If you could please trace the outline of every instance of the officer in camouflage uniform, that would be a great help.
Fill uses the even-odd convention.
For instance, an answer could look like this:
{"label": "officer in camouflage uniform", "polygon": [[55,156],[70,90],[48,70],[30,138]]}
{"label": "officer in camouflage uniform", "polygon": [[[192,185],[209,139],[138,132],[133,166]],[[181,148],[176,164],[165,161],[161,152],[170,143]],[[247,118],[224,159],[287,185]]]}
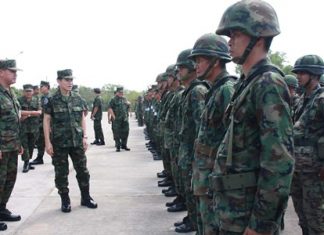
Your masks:
{"label": "officer in camouflage uniform", "polygon": [[44,114],[44,131],[46,151],[52,158],[52,164],[54,165],[55,173],[55,184],[62,201],[61,206],[61,212],[71,212],[71,204],[69,196],[68,180],[69,166],[68,156],[70,156],[73,163],[74,168],[76,172],[76,176],[81,193],[81,205],[90,208],[97,208],[97,203],[94,202],[89,192],[89,182],[90,176],[86,164],[87,161],[85,153],[87,149],[86,123],[84,113],[84,105],[80,96],[75,92],[71,92],[73,83],[72,70],[66,69],[57,72],[59,88],[53,96],[49,98],[48,103],[45,107]]}
{"label": "officer in camouflage uniform", "polygon": [[295,209],[299,219],[299,224],[301,227],[304,235],[324,235],[324,89],[319,86],[319,80],[324,71],[324,63],[321,57],[317,55],[305,55],[297,60],[292,71],[297,74],[297,78],[300,85],[304,88],[304,92],[299,101],[294,117],[295,124],[294,129],[295,157],[295,170],[292,185],[291,193]]}
{"label": "officer in camouflage uniform", "polygon": [[202,36],[197,40],[189,57],[195,61],[196,65],[196,73],[198,78],[207,80],[212,84],[211,88],[207,94],[205,101],[206,105],[203,112],[197,139],[195,143],[195,152],[193,166],[193,190],[194,194],[198,199],[198,210],[201,215],[202,224],[198,228],[199,234],[207,235],[211,235],[218,232],[218,227],[214,220],[217,220],[213,211],[212,200],[208,193],[209,182],[208,177],[213,168],[216,155],[217,149],[225,133],[226,129],[223,123],[222,118],[234,92],[234,87],[233,76],[230,76],[226,69],[226,63],[230,62],[231,58],[229,54],[229,49],[225,39],[213,33],[209,33]]}
{"label": "officer in camouflage uniform", "polygon": [[127,147],[127,141],[129,133],[129,124],[128,120],[129,110],[129,104],[127,100],[123,95],[123,87],[117,87],[115,97],[110,100],[108,107],[108,118],[109,122],[112,122],[112,129],[115,142],[116,150],[118,152],[120,152],[120,148],[130,152],[130,148]]}
{"label": "officer in camouflage uniform", "polygon": [[50,87],[50,86],[49,82],[45,81],[41,81],[40,84],[40,91],[42,94],[42,95],[40,99],[40,103],[42,111],[42,113],[39,119],[39,134],[37,142],[37,147],[38,151],[36,159],[35,159],[29,164],[33,165],[44,164],[43,158],[45,150],[45,143],[43,125],[43,116],[45,106],[48,102]]}
{"label": "officer in camouflage uniform", "polygon": [[192,179],[192,166],[194,155],[194,142],[197,137],[199,128],[200,127],[201,117],[205,104],[205,96],[207,93],[210,86],[208,83],[196,79],[196,75],[195,70],[192,70],[185,66],[178,66],[179,70],[179,75],[186,89],[183,94],[182,99],[182,107],[180,135],[180,143],[178,161],[179,166],[186,196],[186,204],[188,211],[188,215],[189,219],[188,222],[181,225],[176,228],[175,232],[187,232],[197,230],[197,217],[198,219],[196,204],[196,199],[193,193],[191,185]]}
{"label": "officer in camouflage uniform", "polygon": [[[15,184],[17,173],[17,168],[18,154],[21,154],[23,151],[20,139],[19,103],[10,87],[12,84],[16,83],[17,71],[16,64],[16,60],[0,60],[0,221],[19,221],[21,219],[20,215],[14,215],[5,207],[9,199]],[[8,226],[4,223],[0,222],[0,231],[6,230]]]}
{"label": "officer in camouflage uniform", "polygon": [[102,112],[103,101],[101,95],[100,97],[101,91],[99,88],[95,88],[94,90],[95,96],[96,96],[94,100],[93,105],[91,116],[91,120],[95,121],[94,122],[95,141],[92,143],[91,144],[101,145],[105,145],[104,137],[101,124],[102,116]]}
{"label": "officer in camouflage uniform", "polygon": [[24,152],[22,156],[22,160],[24,161],[23,169],[22,173],[27,173],[30,169],[34,169],[34,167],[30,165],[29,161],[32,157],[35,144],[38,138],[39,132],[39,118],[42,112],[40,106],[39,99],[33,96],[33,86],[30,84],[24,84],[23,87],[23,96],[19,97],[18,99],[21,109],[21,128],[22,145],[24,148]]}
{"label": "officer in camouflage uniform", "polygon": [[246,235],[267,234],[278,234],[282,215],[287,205],[289,195],[294,164],[293,155],[293,130],[289,104],[290,100],[289,92],[283,78],[283,73],[271,64],[267,56],[273,37],[280,33],[278,20],[274,9],[266,2],[259,0],[252,0],[248,1],[242,0],[229,7],[223,15],[216,33],[220,35],[230,36],[229,44],[232,60],[236,63],[242,65],[242,75],[225,116],[228,126],[225,136],[218,149],[213,173],[210,179],[211,187],[215,196],[216,213],[219,220],[220,234],[242,234]]}

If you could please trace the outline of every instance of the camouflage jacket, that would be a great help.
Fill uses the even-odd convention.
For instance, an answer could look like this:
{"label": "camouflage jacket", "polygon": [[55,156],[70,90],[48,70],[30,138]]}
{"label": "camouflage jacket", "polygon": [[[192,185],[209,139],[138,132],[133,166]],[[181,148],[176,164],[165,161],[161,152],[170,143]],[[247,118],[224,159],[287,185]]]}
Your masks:
{"label": "camouflage jacket", "polygon": [[181,143],[184,147],[186,146],[188,152],[191,152],[192,156],[190,156],[190,163],[193,159],[193,148],[194,142],[197,136],[200,125],[201,120],[201,116],[205,106],[205,96],[207,93],[210,86],[205,81],[203,82],[198,80],[194,80],[188,88],[183,92],[182,103],[181,126],[179,134]]}
{"label": "camouflage jacket", "polygon": [[[30,116],[32,117],[28,117],[22,121],[21,122],[21,129],[22,133],[38,133],[39,131],[39,127],[40,117],[38,116]],[[23,96],[18,98],[19,103],[22,111],[36,111],[41,110],[41,108],[38,97],[32,96],[31,100],[29,101]]]}
{"label": "camouflage jacket", "polygon": [[218,75],[216,81],[208,92],[213,92],[208,96],[210,97],[203,111],[199,130],[195,145],[195,151],[193,167],[193,189],[195,195],[206,195],[209,186],[208,177],[213,168],[216,155],[217,149],[224,136],[226,129],[223,120],[223,116],[234,92],[234,83],[229,77],[228,71],[224,71]]}
{"label": "camouflage jacket", "polygon": [[96,96],[93,103],[92,113],[95,107],[99,108],[98,109],[95,115],[94,116],[95,120],[101,120],[102,118],[102,110],[103,100],[101,96]]}
{"label": "camouflage jacket", "polygon": [[115,120],[113,121],[128,121],[128,117],[129,113],[128,114],[129,109],[129,105],[126,98],[124,97],[120,97],[116,96],[110,100],[108,107],[112,109],[115,115]]}
{"label": "camouflage jacket", "polygon": [[295,124],[294,127],[295,154],[296,162],[296,171],[307,171],[309,172],[318,171],[320,167],[324,166],[324,88],[320,88],[318,85],[309,96],[302,95],[298,104],[294,117]]}
{"label": "camouflage jacket", "polygon": [[19,151],[20,147],[21,147],[20,132],[19,112],[20,108],[19,103],[14,94],[10,90],[8,91],[0,85],[0,149],[2,152]]}
{"label": "camouflage jacket", "polygon": [[43,121],[45,106],[46,106],[48,102],[49,94],[46,94],[42,95],[40,99],[40,103],[42,111],[42,114],[41,114],[39,119],[40,123],[40,128],[43,129]]}
{"label": "camouflage jacket", "polygon": [[[288,89],[281,75],[269,69],[259,72],[263,68],[269,68],[271,64],[268,59],[264,59],[252,67],[247,77],[242,77],[239,88],[235,92],[232,100],[235,98],[231,107],[234,113],[232,136],[230,141],[231,128],[228,128],[225,137],[219,147],[213,172],[222,180],[224,189],[216,193],[216,210],[219,214],[221,229],[242,233],[247,226],[260,233],[273,232],[277,230],[289,196],[291,180],[294,167],[293,152],[293,128],[289,104],[290,100]],[[226,185],[226,178],[239,174],[255,176],[254,187],[247,188],[240,186],[234,188],[230,185]],[[232,160],[229,162],[230,151],[229,147],[232,139]],[[251,80],[251,86],[246,84]]]}
{"label": "camouflage jacket", "polygon": [[82,124],[82,118],[84,109],[84,105],[82,99],[79,94],[75,92],[71,92],[69,96],[63,96],[58,88],[55,94],[51,97],[49,97],[48,103],[45,107],[45,113],[51,115],[51,134],[52,144],[54,148],[73,147],[82,146],[83,133]]}

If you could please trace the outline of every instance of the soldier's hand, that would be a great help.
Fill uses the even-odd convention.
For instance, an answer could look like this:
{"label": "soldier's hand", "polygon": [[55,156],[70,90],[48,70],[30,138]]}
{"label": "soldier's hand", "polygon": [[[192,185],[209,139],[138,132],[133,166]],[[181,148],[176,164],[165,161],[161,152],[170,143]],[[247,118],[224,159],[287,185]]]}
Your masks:
{"label": "soldier's hand", "polygon": [[324,181],[324,166],[320,169],[319,176],[321,181]]}
{"label": "soldier's hand", "polygon": [[84,151],[86,151],[88,147],[87,139],[85,138],[83,138],[83,145]]}
{"label": "soldier's hand", "polygon": [[52,144],[48,144],[46,147],[46,151],[48,155],[49,154],[52,158],[54,153]]}
{"label": "soldier's hand", "polygon": [[18,154],[21,155],[24,153],[24,148],[21,146],[19,150]]}
{"label": "soldier's hand", "polygon": [[245,230],[243,235],[271,235],[271,233],[259,233],[247,227]]}

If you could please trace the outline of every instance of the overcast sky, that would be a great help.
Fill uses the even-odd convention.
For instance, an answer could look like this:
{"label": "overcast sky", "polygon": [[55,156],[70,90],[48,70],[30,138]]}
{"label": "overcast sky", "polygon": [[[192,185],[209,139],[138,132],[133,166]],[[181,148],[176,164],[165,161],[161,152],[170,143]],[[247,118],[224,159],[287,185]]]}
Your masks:
{"label": "overcast sky", "polygon": [[[56,70],[71,68],[76,76],[75,84],[91,87],[101,87],[106,84],[117,84],[122,85],[127,89],[141,91],[146,89],[148,85],[153,84],[157,75],[165,70],[168,65],[175,63],[178,55],[182,50],[193,47],[196,40],[202,35],[216,30],[222,15],[226,8],[237,1],[231,0],[119,0],[114,1],[100,0],[11,0],[1,2],[1,11],[0,15],[1,25],[0,58],[14,58],[24,71],[19,73],[15,87],[20,88],[26,83],[39,84],[40,80],[48,80],[52,85],[56,84]],[[323,19],[323,1],[319,0],[297,1],[268,0],[277,12],[282,33],[273,40],[272,51],[286,52],[289,64],[293,64],[298,57],[307,54],[313,54],[324,55]],[[233,64],[229,69],[233,71]]]}

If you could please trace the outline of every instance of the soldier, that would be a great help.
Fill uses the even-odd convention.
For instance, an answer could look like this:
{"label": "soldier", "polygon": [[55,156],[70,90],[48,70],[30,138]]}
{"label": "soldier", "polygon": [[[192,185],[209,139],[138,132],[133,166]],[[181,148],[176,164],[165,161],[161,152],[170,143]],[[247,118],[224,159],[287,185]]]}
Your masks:
{"label": "soldier", "polygon": [[[194,142],[197,137],[201,119],[201,117],[205,104],[205,97],[210,87],[209,83],[198,80],[194,68],[187,66],[189,63],[178,66],[180,78],[186,88],[182,95],[181,124],[179,135],[180,135],[180,145],[179,149],[178,162],[181,174],[181,180],[184,188],[186,200],[186,205],[188,212],[188,218],[187,222],[182,224],[175,229],[176,232],[188,232],[197,230],[197,220],[198,216],[197,214],[196,199],[193,193],[191,185],[192,179],[192,166],[194,154]],[[188,49],[185,53],[189,56],[190,52]],[[173,206],[167,209],[172,210]],[[191,63],[193,65],[192,60]]]}
{"label": "soldier", "polygon": [[304,235],[324,234],[324,141],[324,88],[320,87],[319,82],[321,75],[324,74],[324,63],[321,57],[317,55],[305,55],[297,60],[292,71],[297,74],[297,78],[300,86],[304,87],[304,92],[300,99],[295,112],[294,117],[295,124],[294,129],[295,157],[295,170],[292,183],[291,193],[295,209],[299,219],[299,224],[301,227]]}
{"label": "soldier", "polygon": [[[85,117],[87,116],[89,111],[89,107],[86,101],[83,97],[81,97],[84,108],[84,112],[83,110]],[[73,85],[72,90],[72,91],[78,93],[76,94],[81,94],[79,93],[79,89],[78,85]]]}
{"label": "soldier", "polygon": [[38,151],[36,159],[35,159],[29,164],[33,165],[44,164],[43,158],[45,150],[45,143],[43,125],[43,120],[44,114],[43,116],[45,106],[48,102],[50,87],[50,86],[49,82],[45,81],[41,81],[40,84],[40,91],[42,94],[42,95],[40,99],[40,103],[42,111],[42,113],[39,119],[39,136],[37,142],[37,147]]}
{"label": "soldier", "polygon": [[[54,165],[55,173],[55,184],[61,199],[61,212],[71,212],[71,204],[69,196],[68,179],[69,169],[68,156],[70,156],[75,170],[78,183],[81,193],[81,205],[90,208],[97,208],[97,204],[90,195],[89,190],[89,182],[90,176],[86,164],[87,159],[85,153],[88,147],[87,143],[86,126],[84,112],[84,105],[80,96],[75,92],[71,92],[73,83],[72,69],[63,70],[57,71],[57,80],[59,87],[55,94],[49,98],[48,103],[45,107],[44,116],[44,131],[46,151],[52,158],[52,164]],[[52,138],[49,137],[51,133]]]}
{"label": "soldier", "polygon": [[123,87],[117,87],[115,97],[110,100],[108,107],[108,119],[109,123],[112,123],[112,129],[115,142],[116,151],[120,153],[120,149],[123,149],[130,152],[130,148],[127,147],[127,141],[129,133],[129,121],[128,123],[129,108],[130,108],[126,98],[124,97],[123,96]]}
{"label": "soldier", "polygon": [[267,56],[273,38],[280,33],[278,20],[274,9],[266,2],[259,0],[242,0],[229,7],[223,15],[216,33],[220,35],[230,36],[229,44],[232,60],[236,63],[242,65],[242,74],[228,109],[225,114],[225,121],[229,125],[224,138],[219,146],[212,175],[210,181],[215,199],[215,208],[219,222],[220,234],[242,234],[246,235],[269,234],[277,234],[279,229],[282,215],[287,205],[292,177],[294,161],[292,157],[293,151],[293,140],[292,123],[289,105],[290,100],[289,92],[283,78],[283,74],[280,70],[273,66]]}
{"label": "soldier", "polygon": [[[20,139],[19,103],[10,87],[12,84],[16,83],[17,71],[19,70],[16,66],[16,60],[0,60],[0,221],[18,221],[21,220],[20,215],[14,215],[5,207],[9,199],[15,184],[17,173],[17,166],[18,154],[22,154],[23,150]],[[2,231],[7,229],[7,224],[0,222],[0,230]]]}
{"label": "soldier", "polygon": [[229,49],[225,39],[213,33],[202,35],[198,40],[197,40],[189,57],[195,61],[197,78],[209,81],[212,85],[205,99],[206,106],[203,112],[197,139],[195,143],[195,152],[193,166],[193,190],[194,194],[198,199],[198,210],[201,214],[202,226],[198,228],[199,234],[210,235],[215,234],[218,230],[218,225],[214,220],[218,221],[213,211],[212,200],[208,193],[209,182],[208,177],[212,171],[217,150],[226,130],[222,120],[225,110],[229,103],[234,92],[234,87],[233,76],[230,76],[226,69],[226,63],[230,62],[231,58],[229,54]]}
{"label": "soldier", "polygon": [[105,142],[101,124],[102,116],[102,111],[103,101],[101,96],[101,92],[100,88],[94,88],[95,98],[93,104],[93,106],[91,116],[91,120],[95,121],[94,122],[95,141],[92,143],[91,144],[101,145],[105,145]]}
{"label": "soldier", "polygon": [[298,88],[298,82],[297,78],[293,75],[292,75],[288,74],[290,75],[285,75],[284,79],[288,87],[290,95],[290,103],[292,114],[293,114],[299,101],[299,97],[296,92]]}
{"label": "soldier", "polygon": [[143,115],[144,111],[143,100],[143,96],[138,96],[137,102],[136,105],[136,115],[138,122],[138,126],[143,126],[144,124]]}
{"label": "soldier", "polygon": [[21,137],[22,145],[24,148],[24,152],[22,156],[24,163],[22,172],[27,173],[30,169],[34,170],[34,167],[30,165],[29,160],[32,159],[34,147],[39,135],[39,118],[42,112],[39,101],[33,94],[33,86],[30,84],[24,84],[23,87],[23,96],[19,97],[18,100],[20,104],[21,108]]}

